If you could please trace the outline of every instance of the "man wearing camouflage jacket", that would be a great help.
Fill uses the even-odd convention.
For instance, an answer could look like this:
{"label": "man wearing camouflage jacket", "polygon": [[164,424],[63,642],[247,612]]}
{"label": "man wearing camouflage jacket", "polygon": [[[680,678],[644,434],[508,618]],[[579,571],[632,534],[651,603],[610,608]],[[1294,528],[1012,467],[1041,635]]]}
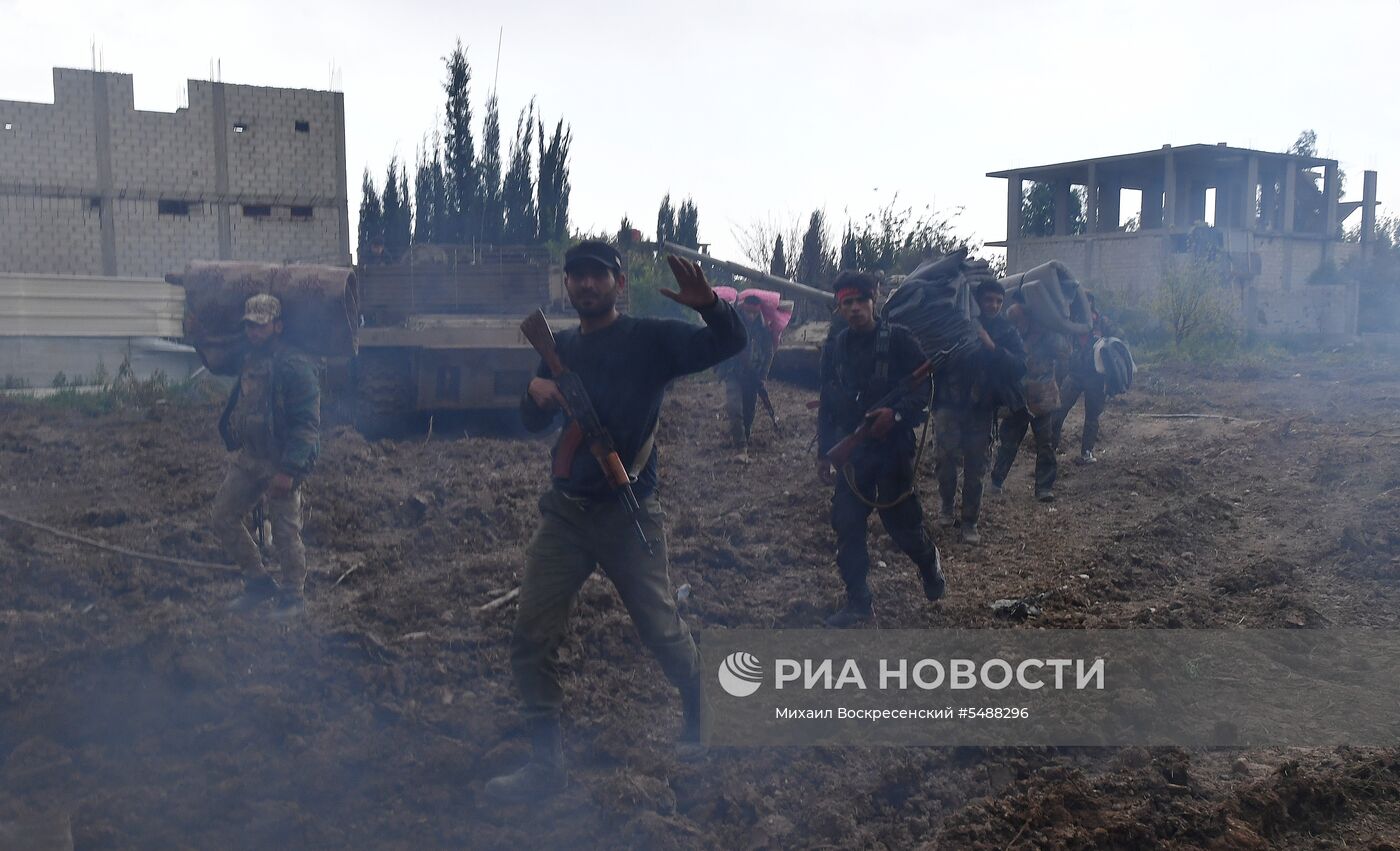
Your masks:
{"label": "man wearing camouflage jacket", "polygon": [[[212,526],[225,549],[242,570],[246,591],[231,604],[234,610],[249,611],[271,600],[276,616],[294,616],[304,611],[305,552],[301,537],[300,485],[312,469],[319,453],[319,379],[314,361],[282,340],[281,304],[273,295],[259,294],[246,300],[244,326],[250,347],[218,426],[231,457],[228,469],[214,501]],[[264,570],[260,551],[243,522],[248,513],[264,498],[280,572],[276,580]]]}

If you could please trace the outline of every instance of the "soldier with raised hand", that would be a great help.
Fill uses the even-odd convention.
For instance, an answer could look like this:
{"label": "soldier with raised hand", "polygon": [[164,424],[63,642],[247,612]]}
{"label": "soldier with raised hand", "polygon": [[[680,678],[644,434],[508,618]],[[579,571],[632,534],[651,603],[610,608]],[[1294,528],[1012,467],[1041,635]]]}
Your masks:
{"label": "soldier with raised hand", "polygon": [[[617,300],[628,282],[618,251],[606,242],[583,241],[565,253],[565,284],[580,325],[557,335],[557,352],[565,367],[580,378],[598,418],[632,477],[640,510],[636,518],[649,545],[637,533],[633,515],[618,500],[597,458],[584,449],[561,459],[571,449],[565,436],[553,448],[556,475],[540,502],[541,520],[528,546],[511,646],[511,661],[533,750],[525,767],[487,782],[484,792],[495,801],[524,803],[557,793],[567,786],[560,724],[563,696],[556,655],[567,634],[569,612],[583,583],[598,567],[613,584],[644,642],[680,693],[684,720],[677,751],[682,760],[702,757],[707,747],[706,708],[697,648],[677,610],[671,585],[661,509],[657,499],[657,454],[654,440],[665,389],[673,379],[712,367],[743,349],[747,335],[735,310],[714,293],[698,265],[673,256],[667,258],[680,289],[660,293],[698,313],[704,324],[628,316],[617,311]],[[567,406],[560,389],[543,362],[520,404],[524,425],[535,432],[549,427]]]}
{"label": "soldier with raised hand", "polygon": [[[219,423],[219,432],[232,455],[225,477],[214,500],[212,528],[243,573],[245,592],[230,605],[236,611],[249,611],[271,600],[279,617],[293,616],[303,612],[306,559],[301,535],[300,486],[313,467],[319,453],[320,387],[315,362],[282,339],[281,302],[270,294],[259,294],[247,299],[243,324],[249,348]],[[263,569],[260,550],[244,524],[244,518],[264,498],[272,527],[273,541],[280,572],[276,580]]]}
{"label": "soldier with raised hand", "polygon": [[[926,360],[917,339],[905,328],[880,319],[874,311],[879,282],[869,272],[842,272],[834,283],[839,315],[847,326],[823,347],[820,367],[821,391],[818,419],[818,475],[825,484],[835,485],[830,519],[837,538],[837,567],[846,588],[846,604],[824,621],[828,627],[847,628],[867,622],[873,618],[873,595],[868,583],[870,560],[867,546],[868,518],[874,508],[890,536],[917,566],[927,600],[936,601],[944,595],[945,581],[937,548],[923,526],[923,512],[915,486],[916,427],[923,422],[930,393],[927,378],[892,406],[866,410],[917,370]],[[855,450],[849,470],[835,470],[825,456],[839,441],[856,431],[867,418],[871,423],[871,439]]]}

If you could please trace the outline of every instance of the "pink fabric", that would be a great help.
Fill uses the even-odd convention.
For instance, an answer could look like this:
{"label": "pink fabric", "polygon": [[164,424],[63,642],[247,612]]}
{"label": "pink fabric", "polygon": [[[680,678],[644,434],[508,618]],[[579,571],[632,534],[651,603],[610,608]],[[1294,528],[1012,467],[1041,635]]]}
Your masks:
{"label": "pink fabric", "polygon": [[[747,289],[737,293],[737,300],[741,301],[751,295],[758,296],[762,301],[760,308],[772,336],[775,347],[780,343],[781,337],[792,318],[792,310],[780,307],[781,295],[777,292],[758,289]],[[728,287],[717,287],[716,292],[732,289]]]}
{"label": "pink fabric", "polygon": [[731,304],[735,304],[738,296],[738,292],[735,288],[727,286],[715,286],[713,289],[718,297]]}

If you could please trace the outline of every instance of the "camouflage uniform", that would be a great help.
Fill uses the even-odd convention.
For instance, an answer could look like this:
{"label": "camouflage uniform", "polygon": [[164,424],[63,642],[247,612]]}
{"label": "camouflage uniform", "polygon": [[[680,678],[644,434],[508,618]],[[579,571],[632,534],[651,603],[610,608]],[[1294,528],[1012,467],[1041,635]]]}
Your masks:
{"label": "camouflage uniform", "polygon": [[301,534],[300,483],[311,471],[319,452],[319,380],[315,363],[305,355],[277,340],[248,354],[219,423],[219,431],[231,456],[228,470],[216,496],[212,513],[212,526],[225,549],[242,570],[245,581],[255,581],[265,576],[259,549],[244,524],[244,518],[264,496],[273,478],[283,472],[293,477],[293,490],[280,497],[267,492],[266,501],[280,573],[278,584],[286,592],[300,594],[305,586],[306,564]]}
{"label": "camouflage uniform", "polygon": [[736,449],[745,451],[752,429],[759,389],[766,379],[772,363],[774,349],[772,337],[761,315],[752,321],[741,314],[748,336],[748,343],[743,351],[720,364],[716,371],[726,384],[726,403],[731,439]]}
{"label": "camouflage uniform", "polygon": [[1009,387],[1025,374],[1025,350],[1019,334],[1010,322],[999,316],[979,319],[996,347],[992,352],[981,348],[965,362],[945,370],[937,377],[934,394],[935,472],[939,487],[942,516],[950,519],[954,514],[960,468],[963,474],[961,521],[965,528],[976,526],[979,518],[984,476],[988,465],[995,409],[1002,404],[1017,408]]}

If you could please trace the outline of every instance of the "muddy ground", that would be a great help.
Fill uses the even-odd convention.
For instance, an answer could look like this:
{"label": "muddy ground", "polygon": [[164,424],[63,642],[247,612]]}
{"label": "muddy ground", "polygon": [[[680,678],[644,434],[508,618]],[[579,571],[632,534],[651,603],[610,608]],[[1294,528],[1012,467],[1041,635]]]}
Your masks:
{"label": "muddy ground", "polygon": [[[76,848],[472,847],[821,848],[1400,848],[1400,750],[789,749],[718,751],[703,767],[677,765],[670,753],[679,707],[606,582],[586,584],[565,653],[569,699],[566,731],[573,786],[558,799],[529,808],[491,808],[481,798],[483,782],[525,756],[505,652],[513,608],[473,610],[516,585],[546,470],[547,442],[459,432],[369,444],[344,425],[330,426],[321,466],[309,486],[306,532],[312,570],[309,617],[291,625],[224,613],[238,586],[228,575],[136,562],[0,522],[0,842],[70,827]],[[1240,370],[1149,369],[1105,417],[1099,465],[1065,465],[1053,507],[1032,501],[1029,459],[1018,460],[1006,496],[988,499],[979,550],[943,540],[950,594],[936,607],[923,601],[913,569],[873,532],[880,627],[1119,628],[1400,626],[1400,374],[1398,361],[1343,353]],[[674,582],[692,586],[686,617],[698,627],[815,627],[839,596],[824,494],[811,475],[809,391],[774,387],[785,433],[757,424],[754,465],[740,468],[722,447],[721,388],[703,380],[678,385],[666,407],[660,443]],[[43,404],[0,402],[0,509],[130,548],[198,559],[223,560],[203,521],[223,468],[213,400],[93,415]],[[1042,615],[1022,623],[997,618],[990,601],[1041,594]],[[1235,419],[1154,419],[1159,413],[1207,413]]]}

